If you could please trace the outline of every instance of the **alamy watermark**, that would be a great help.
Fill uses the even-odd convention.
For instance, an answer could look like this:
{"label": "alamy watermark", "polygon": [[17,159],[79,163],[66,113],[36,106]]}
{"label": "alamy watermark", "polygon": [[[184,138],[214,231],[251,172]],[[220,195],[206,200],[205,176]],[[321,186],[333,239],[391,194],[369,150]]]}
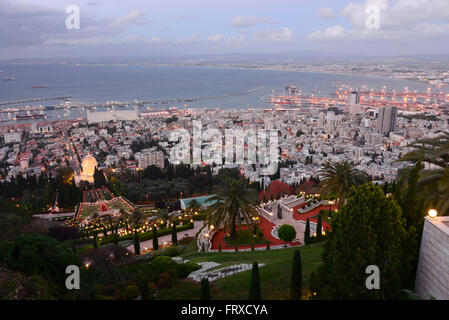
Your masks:
{"label": "alamy watermark", "polygon": [[184,129],[178,129],[172,132],[170,136],[170,141],[175,142],[179,142],[171,149],[170,158],[170,162],[174,164],[178,164],[182,163],[196,165],[214,165],[232,164],[243,165],[255,165],[258,169],[259,175],[272,175],[277,172],[279,159],[278,134],[278,130],[258,129],[260,130],[250,129],[246,130],[240,129],[225,129],[223,134],[219,129],[209,128],[202,130],[202,125],[201,121],[193,121],[193,132],[192,137],[188,130]]}
{"label": "alamy watermark", "polygon": [[80,10],[78,6],[74,5],[70,5],[66,7],[65,12],[65,13],[69,15],[66,19],[65,21],[65,25],[68,30],[79,30],[80,28]]}
{"label": "alamy watermark", "polygon": [[365,273],[370,275],[366,278],[365,285],[368,290],[373,290],[373,289],[377,290],[380,289],[380,270],[378,266],[376,265],[370,265],[366,267]]}
{"label": "alamy watermark", "polygon": [[380,28],[380,8],[376,5],[371,5],[366,8],[365,12],[367,15],[367,17],[365,21],[365,27],[369,30],[379,30]]}

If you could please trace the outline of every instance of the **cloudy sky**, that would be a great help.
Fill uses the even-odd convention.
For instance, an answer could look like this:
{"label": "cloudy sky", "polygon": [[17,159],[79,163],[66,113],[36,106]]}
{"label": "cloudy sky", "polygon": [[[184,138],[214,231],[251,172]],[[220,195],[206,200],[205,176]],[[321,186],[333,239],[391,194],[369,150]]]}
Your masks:
{"label": "cloudy sky", "polygon": [[[191,55],[265,53],[271,54],[291,52],[318,52],[326,54],[357,55],[390,55],[442,53],[449,53],[449,0],[257,0],[79,0],[0,0],[0,59],[17,58],[110,57],[166,55]],[[66,8],[71,4],[80,8],[80,30],[70,30],[66,29]],[[379,28],[368,28],[366,23],[369,16],[366,9],[373,6],[379,10]],[[370,20],[373,27],[374,20]]]}

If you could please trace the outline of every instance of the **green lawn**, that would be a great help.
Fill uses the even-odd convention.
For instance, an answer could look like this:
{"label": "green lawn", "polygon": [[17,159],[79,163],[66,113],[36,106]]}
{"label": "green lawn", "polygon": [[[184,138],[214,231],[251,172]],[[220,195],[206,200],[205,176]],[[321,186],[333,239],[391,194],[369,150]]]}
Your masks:
{"label": "green lawn", "polygon": [[[194,262],[198,262],[213,261],[221,264],[218,268],[243,263],[248,263],[252,264],[255,261],[266,264],[260,269],[262,299],[289,299],[289,294],[290,282],[293,254],[298,248],[292,248],[273,250],[267,250],[251,252],[213,253],[196,253],[191,247],[191,243],[182,256],[184,259],[188,259]],[[219,280],[211,284],[213,299],[247,299],[250,280],[250,271],[246,271]],[[319,243],[301,247],[300,248],[302,259],[304,299],[310,294],[306,292],[308,285],[308,280],[311,272],[315,270],[321,263],[321,256],[323,248],[323,243]],[[199,284],[187,282],[181,282],[171,288],[160,291],[157,297],[159,299],[199,299]]]}

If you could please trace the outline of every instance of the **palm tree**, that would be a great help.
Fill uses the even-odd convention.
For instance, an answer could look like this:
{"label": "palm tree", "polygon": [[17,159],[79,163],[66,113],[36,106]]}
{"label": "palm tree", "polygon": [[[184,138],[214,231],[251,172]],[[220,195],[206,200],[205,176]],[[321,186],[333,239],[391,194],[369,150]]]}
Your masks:
{"label": "palm tree", "polygon": [[205,201],[208,202],[214,202],[208,207],[205,221],[206,225],[213,226],[217,228],[223,227],[225,232],[229,230],[230,238],[233,239],[236,237],[236,227],[238,226],[240,230],[243,221],[249,226],[254,224],[255,218],[259,217],[257,209],[257,196],[254,189],[248,188],[247,182],[244,178],[239,180],[233,179],[225,179],[223,188],[210,198]]}
{"label": "palm tree", "polygon": [[142,212],[138,209],[134,209],[131,214],[130,220],[134,228],[137,228],[141,226],[145,217],[144,216]]}
{"label": "palm tree", "polygon": [[421,187],[426,199],[425,203],[428,207],[435,206],[438,212],[444,215],[449,215],[449,132],[439,131],[440,135],[434,138],[417,140],[408,146],[416,148],[403,157],[400,161],[410,161],[414,163],[421,162],[427,165],[425,169],[420,172],[419,186]]}
{"label": "palm tree", "polygon": [[321,181],[318,187],[320,188],[320,192],[324,197],[332,195],[330,194],[335,194],[338,208],[339,208],[345,203],[346,195],[351,187],[360,185],[370,181],[370,177],[364,172],[356,168],[358,164],[346,161],[340,162],[336,162],[328,161],[319,172],[319,174]]}

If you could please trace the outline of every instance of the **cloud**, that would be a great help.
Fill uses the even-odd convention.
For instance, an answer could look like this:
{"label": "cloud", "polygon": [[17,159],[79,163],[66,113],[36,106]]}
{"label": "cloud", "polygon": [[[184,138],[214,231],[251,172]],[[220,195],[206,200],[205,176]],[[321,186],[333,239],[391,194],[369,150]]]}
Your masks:
{"label": "cloud", "polygon": [[325,29],[324,31],[318,30],[310,34],[309,34],[308,38],[312,40],[318,41],[325,40],[335,40],[340,38],[344,36],[345,34],[345,28],[339,25],[335,25],[335,26]]}
{"label": "cloud", "polygon": [[135,11],[129,13],[114,22],[111,26],[113,28],[122,29],[130,25],[132,25],[138,22],[145,14],[145,13],[139,10],[135,10]]}
{"label": "cloud", "polygon": [[393,2],[391,6],[389,0],[368,0],[364,3],[350,3],[341,12],[343,16],[349,19],[355,28],[365,28],[365,22],[368,16],[366,9],[370,6],[377,6],[380,11],[380,28],[392,28],[404,26],[408,26],[412,24],[434,21],[438,21],[449,22],[449,1],[435,0],[397,0]]}
{"label": "cloud", "polygon": [[[381,40],[405,42],[411,40],[415,41],[425,39],[431,39],[439,37],[449,37],[449,1],[431,0],[397,0],[392,2],[388,0],[367,0],[363,3],[349,3],[341,12],[342,16],[347,18],[351,22],[353,27],[346,30],[342,26],[338,25],[322,30],[318,30],[308,35],[308,39],[315,41],[328,41],[345,39],[356,40]],[[366,11],[369,6],[377,6],[379,10],[379,29],[373,30],[367,29],[366,24],[369,15]]]}
{"label": "cloud", "polygon": [[230,26],[238,28],[242,28],[255,26],[259,24],[269,24],[276,23],[279,21],[275,21],[268,18],[256,18],[254,17],[246,18],[242,16],[237,16],[230,22]]}
{"label": "cloud", "polygon": [[198,20],[198,17],[196,16],[180,16],[176,18],[176,20],[181,21],[187,21]]}
{"label": "cloud", "polygon": [[291,38],[293,34],[291,30],[287,27],[285,27],[281,29],[277,29],[263,30],[255,33],[253,37],[254,40],[270,41],[274,41],[287,40]]}
{"label": "cloud", "polygon": [[321,8],[317,13],[317,17],[321,19],[330,20],[332,20],[336,18],[336,14],[334,12],[331,8]]}
{"label": "cloud", "polygon": [[177,41],[180,43],[189,44],[201,41],[202,39],[200,35],[196,33],[191,35],[190,36],[184,37]]}
{"label": "cloud", "polygon": [[209,35],[207,38],[208,41],[219,41],[224,39],[224,35],[222,34],[217,34],[213,35]]}

